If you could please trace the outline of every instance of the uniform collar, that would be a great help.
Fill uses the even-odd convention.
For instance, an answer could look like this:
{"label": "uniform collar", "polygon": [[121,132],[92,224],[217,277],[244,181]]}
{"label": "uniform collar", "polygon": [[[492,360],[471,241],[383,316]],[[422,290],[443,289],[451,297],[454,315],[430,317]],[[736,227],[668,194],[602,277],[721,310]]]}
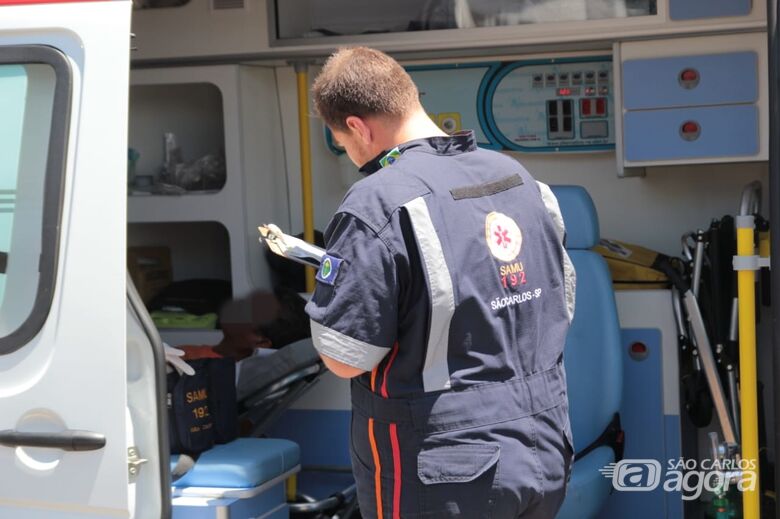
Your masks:
{"label": "uniform collar", "polygon": [[477,147],[475,135],[473,130],[463,130],[448,136],[437,136],[413,140],[399,145],[390,150],[384,150],[374,158],[362,166],[359,171],[367,175],[371,174],[382,168],[392,164],[407,150],[415,148],[439,155],[455,155],[466,152],[474,151]]}

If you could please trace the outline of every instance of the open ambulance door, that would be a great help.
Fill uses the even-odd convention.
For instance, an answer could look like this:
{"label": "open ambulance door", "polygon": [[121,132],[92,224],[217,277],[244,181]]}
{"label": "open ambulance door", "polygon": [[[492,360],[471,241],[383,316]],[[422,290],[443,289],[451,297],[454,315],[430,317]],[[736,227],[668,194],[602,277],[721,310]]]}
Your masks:
{"label": "open ambulance door", "polygon": [[131,1],[82,1],[0,0],[0,518],[157,518],[170,516],[170,489],[164,411],[164,359],[156,332],[145,327],[142,315],[132,309],[126,278],[126,231],[128,91]]}

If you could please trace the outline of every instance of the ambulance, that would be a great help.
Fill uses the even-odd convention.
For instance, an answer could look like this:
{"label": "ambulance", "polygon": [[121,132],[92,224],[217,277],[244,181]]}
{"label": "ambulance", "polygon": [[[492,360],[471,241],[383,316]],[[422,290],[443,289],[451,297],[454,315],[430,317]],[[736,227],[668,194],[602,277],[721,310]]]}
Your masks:
{"label": "ambulance", "polygon": [[0,518],[218,518],[359,517],[348,453],[350,421],[349,384],[317,367],[291,372],[285,388],[304,380],[307,385],[273,412],[274,424],[253,435],[215,446],[184,468],[171,448],[168,347],[218,344],[225,336],[211,309],[170,316],[170,304],[153,302],[176,287],[199,301],[209,301],[215,286],[236,300],[277,287],[278,269],[259,240],[258,225],[269,223],[312,242],[360,175],[313,112],[308,90],[324,59],[338,47],[364,45],[387,51],[408,70],[432,119],[446,132],[473,129],[480,146],[513,156],[537,179],[551,185],[560,202],[578,279],[577,308],[565,353],[576,460],[561,519],[780,517],[775,498],[780,343],[779,278],[771,273],[777,247],[768,236],[780,221],[777,2],[757,0],[162,0],[0,0]]}

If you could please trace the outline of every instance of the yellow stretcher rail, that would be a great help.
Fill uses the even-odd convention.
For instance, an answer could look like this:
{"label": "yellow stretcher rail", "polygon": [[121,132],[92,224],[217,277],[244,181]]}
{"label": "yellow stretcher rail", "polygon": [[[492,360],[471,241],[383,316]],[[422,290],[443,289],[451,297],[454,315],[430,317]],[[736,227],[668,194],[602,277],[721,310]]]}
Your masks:
{"label": "yellow stretcher rail", "polygon": [[[308,86],[308,66],[304,63],[295,63],[295,68],[297,84],[300,162],[301,174],[301,185],[303,212],[304,240],[309,243],[314,243],[313,192],[312,187],[312,168],[310,138]],[[315,284],[315,272],[313,268],[306,266],[306,292],[313,292]]]}
{"label": "yellow stretcher rail", "polygon": [[[758,420],[756,346],[755,269],[738,267],[737,277],[738,284],[739,332],[740,386],[742,458],[755,468],[754,480],[752,486],[747,480],[743,494],[743,519],[760,519],[760,491],[758,467],[759,452],[758,437]],[[757,262],[754,239],[754,216],[737,216],[737,258],[755,258]]]}

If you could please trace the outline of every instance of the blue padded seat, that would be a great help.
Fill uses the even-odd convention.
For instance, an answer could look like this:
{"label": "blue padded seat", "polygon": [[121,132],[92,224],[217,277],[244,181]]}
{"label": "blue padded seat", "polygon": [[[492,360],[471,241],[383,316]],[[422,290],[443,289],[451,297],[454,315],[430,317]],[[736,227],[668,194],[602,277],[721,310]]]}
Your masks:
{"label": "blue padded seat", "polygon": [[[586,190],[579,186],[550,186],[558,201],[566,228],[566,247],[577,275],[575,315],[567,339],[564,352],[564,361],[567,377],[571,427],[575,450],[579,452],[594,442],[605,430],[619,409],[622,391],[622,370],[620,332],[611,277],[607,265],[600,255],[590,250],[599,240],[598,217],[592,200]],[[575,460],[566,498],[557,519],[589,519],[597,516],[612,488],[611,482],[597,470],[615,461],[615,454],[610,447],[600,447]]]}
{"label": "blue padded seat", "polygon": [[611,482],[597,471],[606,465],[615,461],[615,454],[609,446],[602,446],[592,451],[582,459],[576,461],[569,484],[566,498],[555,519],[574,518],[583,519],[597,517],[612,490]]}
{"label": "blue padded seat", "polygon": [[[300,463],[300,449],[296,443],[281,439],[251,438],[239,438],[229,443],[216,446],[200,455],[194,467],[172,485],[177,488],[194,487],[248,489],[257,487],[297,468]],[[174,456],[171,462],[173,467],[178,457]]]}

